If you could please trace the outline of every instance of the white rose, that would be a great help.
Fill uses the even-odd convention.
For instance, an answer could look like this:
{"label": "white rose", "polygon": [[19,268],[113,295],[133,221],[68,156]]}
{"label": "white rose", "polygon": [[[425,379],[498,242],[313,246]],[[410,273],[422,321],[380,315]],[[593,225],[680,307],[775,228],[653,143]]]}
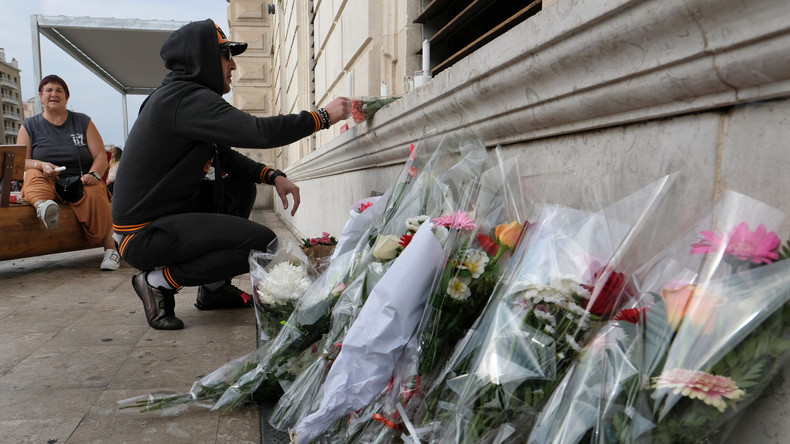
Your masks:
{"label": "white rose", "polygon": [[386,235],[382,236],[378,236],[372,250],[373,256],[382,261],[396,258],[402,247],[400,246],[398,237],[393,235]]}

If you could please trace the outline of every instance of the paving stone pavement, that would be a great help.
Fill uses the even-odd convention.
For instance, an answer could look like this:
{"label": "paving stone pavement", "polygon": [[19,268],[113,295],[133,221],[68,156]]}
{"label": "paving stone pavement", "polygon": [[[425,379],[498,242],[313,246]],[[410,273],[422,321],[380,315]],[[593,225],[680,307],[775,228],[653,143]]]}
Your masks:
{"label": "paving stone pavement", "polygon": [[[225,415],[195,406],[176,416],[120,412],[116,401],[157,391],[187,392],[193,382],[230,360],[254,350],[256,346],[256,323],[253,309],[201,311],[194,307],[197,288],[184,288],[176,297],[176,315],[186,323],[182,331],[161,331],[150,328],[146,323],[141,303],[129,282],[137,270],[123,262],[118,271],[104,272],[99,270],[103,250],[93,249],[0,262],[0,419],[0,443],[261,443],[259,408],[247,404]],[[296,239],[272,212],[256,211],[251,218],[270,227],[282,238]],[[233,283],[246,292],[251,292],[249,274],[234,278]]]}

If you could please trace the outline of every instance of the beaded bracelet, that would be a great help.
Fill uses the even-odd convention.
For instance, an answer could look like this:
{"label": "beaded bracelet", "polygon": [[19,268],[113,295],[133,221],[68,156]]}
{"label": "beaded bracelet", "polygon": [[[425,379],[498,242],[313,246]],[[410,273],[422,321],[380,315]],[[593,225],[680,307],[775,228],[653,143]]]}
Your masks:
{"label": "beaded bracelet", "polygon": [[330,127],[331,123],[328,113],[325,108],[319,108],[317,111],[321,119],[322,124],[321,129],[327,129]]}

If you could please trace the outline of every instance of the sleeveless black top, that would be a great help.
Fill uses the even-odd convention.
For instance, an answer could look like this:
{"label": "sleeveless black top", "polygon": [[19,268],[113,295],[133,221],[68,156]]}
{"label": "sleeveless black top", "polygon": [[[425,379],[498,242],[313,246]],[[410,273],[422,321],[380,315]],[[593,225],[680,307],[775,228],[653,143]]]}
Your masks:
{"label": "sleeveless black top", "polygon": [[89,172],[93,162],[93,158],[87,145],[87,131],[91,118],[84,114],[69,111],[66,119],[62,125],[54,125],[48,121],[40,114],[25,120],[23,125],[30,137],[32,149],[32,158],[37,160],[50,162],[58,166],[65,166],[66,170],[60,173],[60,177],[72,176],[84,174]]}

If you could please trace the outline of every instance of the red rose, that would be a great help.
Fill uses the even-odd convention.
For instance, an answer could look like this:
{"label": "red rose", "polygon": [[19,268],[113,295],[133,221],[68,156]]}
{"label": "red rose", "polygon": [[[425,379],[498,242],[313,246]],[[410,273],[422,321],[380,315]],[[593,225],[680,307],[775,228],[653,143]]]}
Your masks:
{"label": "red rose", "polygon": [[[619,298],[623,293],[630,298],[631,294],[626,288],[626,279],[624,273],[611,272],[605,283],[598,282],[605,269],[605,267],[594,273],[593,281],[597,284],[594,286],[586,285],[581,285],[593,295],[594,299],[591,304],[587,301],[585,308],[592,314],[598,316],[602,316],[610,314],[614,311],[618,304]],[[596,295],[595,291],[595,286],[601,286],[600,290]]]}

